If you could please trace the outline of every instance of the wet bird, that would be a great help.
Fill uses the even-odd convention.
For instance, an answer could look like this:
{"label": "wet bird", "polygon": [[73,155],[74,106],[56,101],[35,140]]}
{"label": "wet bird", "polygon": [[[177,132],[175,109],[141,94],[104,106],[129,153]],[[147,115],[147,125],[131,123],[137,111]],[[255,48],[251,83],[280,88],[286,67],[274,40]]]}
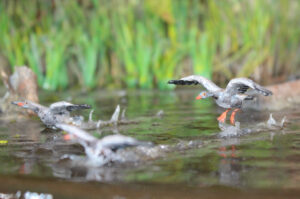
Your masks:
{"label": "wet bird", "polygon": [[64,136],[65,140],[74,140],[84,147],[87,156],[90,162],[91,162],[96,166],[100,166],[110,162],[118,159],[116,153],[115,153],[118,149],[127,147],[142,146],[152,146],[152,143],[137,140],[131,137],[126,136],[117,134],[115,135],[109,135],[101,139],[99,139],[93,136],[77,127],[65,124],[57,124],[56,127],[68,133],[65,137]]}
{"label": "wet bird", "polygon": [[73,110],[89,109],[92,107],[86,104],[82,104],[78,105],[63,101],[57,102],[52,104],[48,107],[27,100],[25,101],[13,101],[12,104],[16,105],[23,108],[31,110],[38,115],[38,116],[45,125],[49,128],[56,129],[55,125],[59,123],[76,124],[76,122],[80,122],[84,119],[83,118],[78,116],[72,117],[70,116],[70,112],[75,111]]}
{"label": "wet bird", "polygon": [[235,115],[237,111],[239,111],[242,106],[244,100],[254,100],[254,95],[246,93],[249,88],[253,89],[257,93],[267,96],[272,95],[272,92],[261,86],[250,79],[246,78],[237,78],[230,80],[226,88],[224,89],[221,88],[208,79],[204,77],[196,75],[192,75],[183,78],[179,80],[172,80],[168,81],[169,84],[184,85],[195,85],[200,84],[208,91],[202,91],[195,99],[203,99],[209,97],[213,97],[219,106],[227,109],[218,117],[218,121],[224,123],[226,119],[227,113],[232,109],[234,109],[231,115],[230,120],[233,125],[235,122]]}

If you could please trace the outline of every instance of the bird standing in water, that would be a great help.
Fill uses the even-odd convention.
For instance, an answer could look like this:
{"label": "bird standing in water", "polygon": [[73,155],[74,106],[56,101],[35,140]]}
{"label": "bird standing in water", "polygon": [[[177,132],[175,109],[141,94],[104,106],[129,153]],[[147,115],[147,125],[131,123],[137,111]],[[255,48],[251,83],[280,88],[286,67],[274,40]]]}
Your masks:
{"label": "bird standing in water", "polygon": [[202,91],[195,99],[203,99],[209,97],[213,97],[218,105],[222,107],[227,109],[218,117],[218,121],[224,123],[226,119],[228,112],[233,109],[230,120],[233,125],[235,122],[235,115],[237,111],[239,111],[242,106],[244,100],[250,100],[254,99],[254,95],[246,94],[246,91],[250,88],[256,92],[265,96],[272,95],[272,92],[261,86],[250,79],[246,78],[235,78],[230,81],[225,89],[219,87],[210,80],[204,77],[196,75],[192,75],[183,78],[179,80],[172,80],[168,81],[169,84],[184,85],[195,85],[200,84],[208,91]]}

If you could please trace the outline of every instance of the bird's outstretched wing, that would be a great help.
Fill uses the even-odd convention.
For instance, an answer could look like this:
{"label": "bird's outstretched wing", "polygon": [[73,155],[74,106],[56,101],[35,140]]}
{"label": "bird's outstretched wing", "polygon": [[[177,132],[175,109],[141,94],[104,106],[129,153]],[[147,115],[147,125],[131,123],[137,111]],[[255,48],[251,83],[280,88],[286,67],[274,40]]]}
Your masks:
{"label": "bird's outstretched wing", "polygon": [[89,109],[91,108],[91,106],[86,104],[82,104],[78,105],[69,103],[70,102],[61,101],[59,102],[57,102],[50,105],[50,109],[53,114],[63,114],[74,111],[74,110]]}
{"label": "bird's outstretched wing", "polygon": [[146,142],[137,140],[131,137],[126,136],[122,135],[110,135],[101,139],[100,142],[101,145],[106,148],[110,148],[112,150],[116,150],[120,148],[130,147],[137,146],[152,146],[152,143],[150,142]]}
{"label": "bird's outstretched wing", "polygon": [[95,137],[77,127],[66,124],[59,123],[61,124],[56,124],[55,126],[60,129],[67,132],[69,134],[70,134],[72,139],[73,139],[85,148],[85,150],[86,150],[92,146],[96,146],[98,139]]}
{"label": "bird's outstretched wing", "polygon": [[204,77],[197,75],[192,75],[179,79],[181,80],[172,80],[168,81],[168,84],[185,85],[190,85],[194,84],[195,85],[200,84],[206,89],[211,92],[215,92],[221,90],[223,90],[215,84],[210,80]]}
{"label": "bird's outstretched wing", "polygon": [[76,138],[77,142],[79,142],[81,145],[86,146],[90,144],[90,143],[94,143],[98,141],[99,140],[95,137],[84,131],[77,127],[70,125],[59,123],[61,124],[56,124],[55,126],[60,129],[67,132],[67,133],[72,135],[72,136]]}
{"label": "bird's outstretched wing", "polygon": [[116,150],[120,148],[136,146],[142,145],[143,146],[150,146],[153,144],[149,142],[147,142],[139,141],[131,137],[120,135],[110,135],[105,137],[101,139],[97,139],[97,138],[82,130],[77,127],[65,124],[57,124],[56,127],[61,129],[65,131],[75,137],[77,142],[86,147],[97,143],[98,141],[98,147],[100,144],[101,148],[107,148],[112,150]]}
{"label": "bird's outstretched wing", "polygon": [[272,92],[256,83],[252,80],[247,78],[234,78],[236,79],[232,79],[228,84],[225,90],[225,92],[227,92],[233,95],[236,94],[240,93],[244,93],[250,88],[263,95],[266,96],[272,95]]}

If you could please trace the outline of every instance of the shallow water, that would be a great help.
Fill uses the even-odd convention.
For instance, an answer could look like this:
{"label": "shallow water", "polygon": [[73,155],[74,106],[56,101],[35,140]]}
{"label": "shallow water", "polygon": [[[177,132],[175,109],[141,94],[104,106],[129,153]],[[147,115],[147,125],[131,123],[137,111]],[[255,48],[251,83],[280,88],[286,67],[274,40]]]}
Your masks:
{"label": "shallow water", "polygon": [[[264,110],[260,111],[245,110],[238,113],[236,120],[240,122],[242,127],[256,128],[258,123],[267,121],[270,111],[278,121],[285,115],[289,121],[286,128],[249,134],[237,137],[227,138],[218,137],[220,130],[216,118],[223,110],[217,107],[212,100],[195,100],[196,90],[187,91],[153,92],[114,92],[100,91],[89,94],[83,93],[42,93],[41,100],[45,105],[57,100],[67,100],[76,103],[87,103],[92,105],[94,109],[94,119],[108,120],[118,103],[127,110],[126,115],[129,120],[139,121],[138,123],[101,130],[90,131],[100,137],[108,134],[119,133],[137,138],[141,140],[151,141],[157,146],[161,146],[153,157],[145,157],[136,162],[116,163],[97,168],[92,168],[73,165],[72,161],[61,159],[64,154],[85,155],[81,146],[64,141],[60,132],[50,132],[44,131],[44,127],[38,119],[34,118],[24,121],[0,121],[0,140],[9,142],[0,144],[0,193],[14,193],[18,190],[52,194],[56,198],[195,198],[229,198],[233,196],[239,196],[245,198],[259,197],[264,198],[299,198],[300,194],[300,108],[294,107],[290,109],[278,112]],[[162,116],[155,116],[160,110],[164,110]],[[83,115],[88,118],[88,111]]]}

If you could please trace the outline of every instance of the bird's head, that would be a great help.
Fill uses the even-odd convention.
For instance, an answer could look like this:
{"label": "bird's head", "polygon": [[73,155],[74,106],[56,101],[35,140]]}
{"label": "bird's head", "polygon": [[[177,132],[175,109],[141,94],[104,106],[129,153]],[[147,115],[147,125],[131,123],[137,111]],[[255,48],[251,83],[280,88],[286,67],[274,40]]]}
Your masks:
{"label": "bird's head", "polygon": [[198,100],[207,98],[213,96],[213,94],[209,92],[205,91],[201,91],[203,92],[200,92],[198,96],[195,98]]}
{"label": "bird's head", "polygon": [[35,112],[38,111],[38,106],[34,103],[27,100],[25,101],[16,101],[10,102],[13,104],[26,109],[29,109]]}
{"label": "bird's head", "polygon": [[10,102],[13,104],[23,108],[30,109],[30,103],[29,103],[26,101],[12,101],[14,102]]}

